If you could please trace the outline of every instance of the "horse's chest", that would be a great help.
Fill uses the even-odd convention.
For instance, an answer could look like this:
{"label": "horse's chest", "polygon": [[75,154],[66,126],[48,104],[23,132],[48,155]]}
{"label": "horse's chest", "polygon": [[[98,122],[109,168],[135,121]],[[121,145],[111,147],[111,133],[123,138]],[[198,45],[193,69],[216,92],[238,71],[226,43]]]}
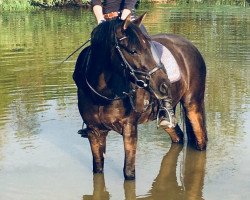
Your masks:
{"label": "horse's chest", "polygon": [[99,111],[100,116],[103,120],[107,121],[111,121],[112,122],[116,120],[117,118],[122,117],[125,115],[125,111],[123,107],[119,106],[109,106],[111,107],[100,106]]}

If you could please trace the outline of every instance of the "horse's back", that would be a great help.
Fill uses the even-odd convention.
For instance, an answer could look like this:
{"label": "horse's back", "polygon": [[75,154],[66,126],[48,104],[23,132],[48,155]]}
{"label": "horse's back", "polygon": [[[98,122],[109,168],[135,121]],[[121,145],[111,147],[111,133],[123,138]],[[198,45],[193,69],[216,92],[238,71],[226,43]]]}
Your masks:
{"label": "horse's back", "polygon": [[203,58],[201,54],[197,48],[188,40],[181,36],[173,34],[158,34],[151,36],[153,40],[158,42],[165,46],[173,55],[175,58],[178,64],[180,70],[181,76],[181,80],[182,84],[185,84],[187,89],[199,93],[201,92],[204,93],[205,82],[206,76],[206,66]]}
{"label": "horse's back", "polygon": [[[185,38],[179,35],[173,34],[158,34],[152,36],[152,39],[162,44],[169,49],[176,58],[178,58],[178,56],[181,56],[184,60],[182,61],[187,62],[196,62],[203,71],[206,68],[204,60],[201,54],[194,44]],[[189,59],[190,60],[185,60],[185,59]],[[188,63],[187,63],[185,64],[190,64]]]}
{"label": "horse's back", "polygon": [[161,33],[161,34],[152,35],[151,38],[156,41],[160,41],[158,42],[162,43],[168,47],[172,45],[176,45],[175,46],[180,48],[181,47],[189,47],[194,48],[191,50],[195,50],[198,51],[198,50],[193,44],[193,43],[188,40],[180,35],[174,34]]}

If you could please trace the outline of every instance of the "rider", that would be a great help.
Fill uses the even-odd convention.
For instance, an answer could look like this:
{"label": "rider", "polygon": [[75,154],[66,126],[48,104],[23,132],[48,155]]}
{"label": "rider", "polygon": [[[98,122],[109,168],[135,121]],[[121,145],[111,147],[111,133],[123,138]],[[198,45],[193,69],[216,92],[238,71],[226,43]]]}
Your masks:
{"label": "rider", "polygon": [[[98,25],[99,24],[107,20],[110,20],[115,18],[120,17],[121,20],[125,20],[130,13],[132,17],[132,21],[134,18],[134,12],[135,10],[136,0],[104,0],[103,4],[101,0],[91,0],[91,2],[93,7],[93,11],[97,20]],[[170,122],[174,122],[171,124],[176,124],[176,120],[172,105],[172,101],[171,94],[169,91],[168,97],[162,100],[161,101],[161,108],[160,121],[158,125],[161,127],[166,128],[171,126]]]}
{"label": "rider", "polygon": [[134,0],[123,0],[125,1],[119,0],[106,0],[102,5],[102,1],[100,0],[91,0],[93,8],[93,11],[96,17],[98,24],[104,21],[120,16],[122,20],[125,20],[126,18],[131,12],[135,7],[136,1]]}

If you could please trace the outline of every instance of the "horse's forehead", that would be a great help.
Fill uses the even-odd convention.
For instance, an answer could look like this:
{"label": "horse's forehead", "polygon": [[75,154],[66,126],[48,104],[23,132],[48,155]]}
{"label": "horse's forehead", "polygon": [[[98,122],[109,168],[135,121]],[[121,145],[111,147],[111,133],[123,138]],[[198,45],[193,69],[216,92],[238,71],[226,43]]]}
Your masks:
{"label": "horse's forehead", "polygon": [[149,45],[151,45],[147,42],[147,38],[144,36],[139,27],[134,27],[137,25],[131,24],[125,32],[125,37],[124,37],[124,33],[121,25],[116,28],[116,36],[118,36],[118,38],[125,38],[123,39],[128,38],[128,45],[134,45],[138,47],[138,45],[144,49],[148,48]]}
{"label": "horse's forehead", "polygon": [[138,37],[139,40],[141,45],[143,48],[144,49],[145,49],[149,46],[146,44],[148,44],[145,37],[143,35],[142,37]]}
{"label": "horse's forehead", "polygon": [[136,37],[138,42],[142,47],[144,49],[148,47],[147,43],[148,44],[146,37],[141,33],[136,30],[134,30],[133,33],[134,34],[130,36],[132,37]]}

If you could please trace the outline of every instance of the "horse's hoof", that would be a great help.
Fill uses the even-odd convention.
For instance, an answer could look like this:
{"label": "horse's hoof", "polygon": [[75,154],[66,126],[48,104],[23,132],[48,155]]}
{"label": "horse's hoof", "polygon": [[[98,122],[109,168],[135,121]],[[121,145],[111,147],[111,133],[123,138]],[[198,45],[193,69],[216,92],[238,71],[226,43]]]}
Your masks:
{"label": "horse's hoof", "polygon": [[135,180],[135,176],[126,176],[125,174],[125,180]]}
{"label": "horse's hoof", "polygon": [[206,142],[199,144],[197,142],[196,146],[196,149],[202,151],[206,150]]}
{"label": "horse's hoof", "polygon": [[96,174],[103,174],[103,168],[99,169],[93,169],[93,173]]}
{"label": "horse's hoof", "polygon": [[133,171],[131,172],[129,172],[125,173],[124,171],[124,176],[125,180],[135,180],[135,172]]}

